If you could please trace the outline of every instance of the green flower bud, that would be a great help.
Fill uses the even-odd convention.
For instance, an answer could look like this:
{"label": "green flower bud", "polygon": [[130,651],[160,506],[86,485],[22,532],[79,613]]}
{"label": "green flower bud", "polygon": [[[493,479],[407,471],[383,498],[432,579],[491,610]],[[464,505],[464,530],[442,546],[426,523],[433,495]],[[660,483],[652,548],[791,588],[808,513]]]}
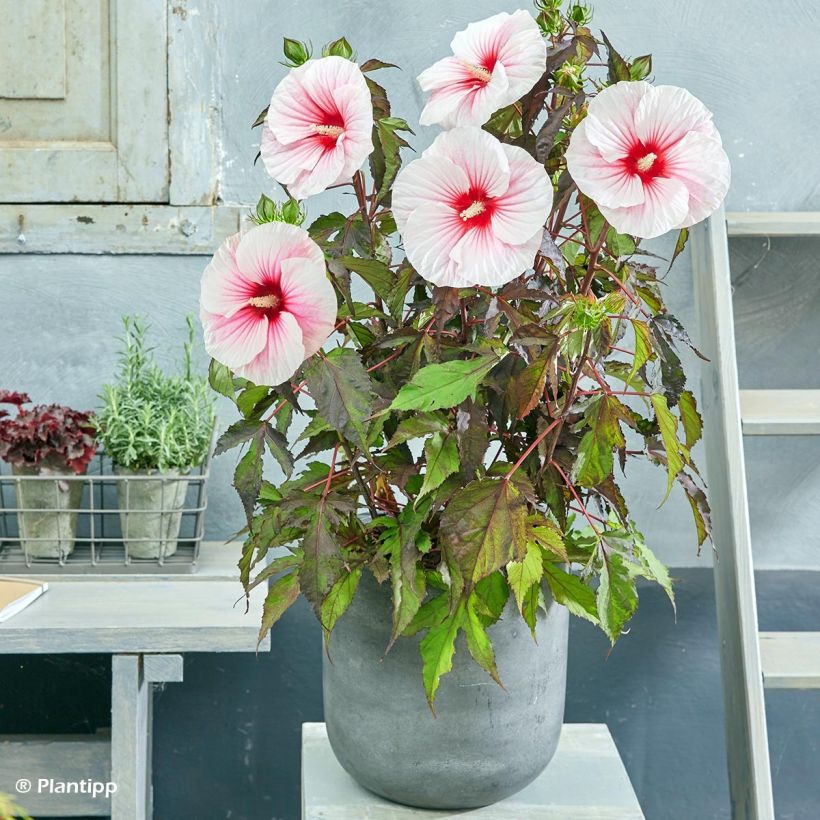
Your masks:
{"label": "green flower bud", "polygon": [[309,46],[302,42],[286,37],[284,39],[283,50],[287,63],[290,67],[296,67],[303,64],[309,60],[311,56],[311,52]]}
{"label": "green flower bud", "polygon": [[354,55],[352,48],[348,42],[343,36],[325,46],[322,52],[324,56],[338,56],[347,59],[352,59]]}
{"label": "green flower bud", "polygon": [[250,217],[257,225],[272,222],[282,222],[298,226],[302,224],[306,216],[298,202],[292,198],[283,203],[277,203],[262,193],[257,205],[256,210]]}

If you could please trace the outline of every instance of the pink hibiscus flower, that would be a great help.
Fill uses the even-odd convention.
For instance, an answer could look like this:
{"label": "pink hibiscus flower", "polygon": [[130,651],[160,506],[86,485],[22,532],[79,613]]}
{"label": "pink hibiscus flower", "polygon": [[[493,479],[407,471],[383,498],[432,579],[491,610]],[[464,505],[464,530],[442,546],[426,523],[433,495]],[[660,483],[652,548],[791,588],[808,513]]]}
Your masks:
{"label": "pink hibiscus flower", "polygon": [[587,117],[576,127],[566,153],[568,171],[580,190],[594,201],[607,221],[619,232],[643,238],[653,238],[673,229],[691,226],[713,213],[725,197],[730,183],[730,164],[708,109],[685,89],[669,86],[653,86],[645,82],[620,82],[603,90],[590,102]]}
{"label": "pink hibiscus flower", "polygon": [[372,137],[373,119],[371,97],[363,74],[355,63],[336,55],[315,60],[311,60],[292,70],[279,84],[273,94],[264,125],[260,150],[263,162],[270,176],[287,187],[292,196],[299,199],[321,192],[331,186],[350,180],[373,150]]}
{"label": "pink hibiscus flower", "polygon": [[457,128],[440,134],[425,152],[401,171],[394,185],[393,210],[408,259],[424,278],[436,285],[466,287],[477,284],[495,286],[509,282],[532,265],[552,203],[552,188],[545,169],[523,149],[504,144],[480,128]]}
{"label": "pink hibiscus flower", "polygon": [[456,34],[451,43],[453,55],[440,60],[419,75],[418,80],[423,90],[432,94],[420,117],[420,123],[424,125],[439,123],[446,127],[483,125],[495,111],[516,101],[531,89],[546,70],[546,45],[537,24],[528,12],[520,10],[512,14],[501,13],[481,21],[472,23],[464,30]]}
{"label": "pink hibiscus flower", "polygon": [[261,225],[226,239],[205,270],[202,278],[200,303],[206,350],[215,359],[256,384],[275,386],[290,378],[306,358],[318,351],[333,331],[337,305],[334,289],[327,277],[324,256],[321,250],[304,229],[288,224],[276,222]]}

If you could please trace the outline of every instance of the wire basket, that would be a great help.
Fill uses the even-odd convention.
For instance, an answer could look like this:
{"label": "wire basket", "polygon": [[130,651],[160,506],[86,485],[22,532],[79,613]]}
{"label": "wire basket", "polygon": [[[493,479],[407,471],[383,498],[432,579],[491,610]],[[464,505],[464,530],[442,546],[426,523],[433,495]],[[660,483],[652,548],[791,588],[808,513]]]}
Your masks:
{"label": "wire basket", "polygon": [[7,464],[0,462],[0,572],[24,573],[189,572],[194,571],[204,533],[204,517],[207,504],[207,485],[213,448],[213,439],[203,464],[185,473],[135,473],[116,468],[103,452],[97,454],[84,475],[29,474],[11,470]]}

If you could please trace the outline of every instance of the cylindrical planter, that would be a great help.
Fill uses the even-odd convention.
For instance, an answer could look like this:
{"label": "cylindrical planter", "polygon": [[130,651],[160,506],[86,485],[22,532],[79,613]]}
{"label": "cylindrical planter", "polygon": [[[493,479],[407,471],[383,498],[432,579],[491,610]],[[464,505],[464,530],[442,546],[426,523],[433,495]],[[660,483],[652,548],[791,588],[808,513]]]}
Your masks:
{"label": "cylindrical planter", "polygon": [[[133,558],[154,559],[169,557],[176,552],[183,508],[189,481],[178,478],[182,473],[178,470],[169,470],[162,473],[155,470],[132,470],[118,466],[114,470],[123,478],[117,485],[123,541],[128,555]],[[128,480],[128,477],[150,476],[150,479]]]}
{"label": "cylindrical planter", "polygon": [[511,596],[501,619],[488,630],[494,649],[503,690],[470,658],[462,633],[458,636],[452,671],[442,678],[435,702],[437,717],[433,716],[425,700],[418,644],[422,636],[401,637],[384,657],[391,629],[390,584],[378,585],[368,572],[363,574],[355,600],[334,628],[323,662],[324,711],[330,743],[341,765],[364,787],[395,802],[424,808],[463,809],[489,805],[522,789],[543,771],[555,752],[563,720],[566,682],[568,611],[545,594],[548,612],[539,610],[535,643]]}
{"label": "cylindrical planter", "polygon": [[[21,479],[17,482],[18,518],[21,547],[28,558],[60,558],[68,556],[74,549],[77,525],[77,511],[81,503],[83,484],[72,472],[45,467],[33,468],[13,466],[12,473]],[[26,480],[26,476],[48,476],[53,478],[33,478]]]}

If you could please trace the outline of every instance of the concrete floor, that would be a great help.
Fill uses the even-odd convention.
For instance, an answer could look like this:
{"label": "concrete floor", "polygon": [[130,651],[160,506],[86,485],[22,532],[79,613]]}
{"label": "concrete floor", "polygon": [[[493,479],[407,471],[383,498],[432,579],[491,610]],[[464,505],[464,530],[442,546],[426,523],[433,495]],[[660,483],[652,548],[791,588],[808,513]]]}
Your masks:
{"label": "concrete floor", "polygon": [[[648,587],[642,589],[640,610],[631,630],[610,654],[606,640],[587,624],[574,620],[571,630],[566,720],[570,722],[605,722],[610,726],[648,820],[701,820],[729,818],[713,590],[709,569],[677,570],[678,623],[661,591]],[[156,820],[296,820],[299,816],[299,743],[301,722],[322,720],[320,633],[311,612],[300,602],[274,630],[272,652],[257,656],[187,655],[184,684],[170,684],[155,696],[154,788]],[[61,656],[30,658],[0,656],[0,733],[92,731],[106,725],[109,706],[109,665],[103,657]],[[766,696],[777,820],[816,820],[820,815],[820,692],[771,692]],[[758,600],[762,629],[820,629],[819,573],[769,571],[758,573]]]}

